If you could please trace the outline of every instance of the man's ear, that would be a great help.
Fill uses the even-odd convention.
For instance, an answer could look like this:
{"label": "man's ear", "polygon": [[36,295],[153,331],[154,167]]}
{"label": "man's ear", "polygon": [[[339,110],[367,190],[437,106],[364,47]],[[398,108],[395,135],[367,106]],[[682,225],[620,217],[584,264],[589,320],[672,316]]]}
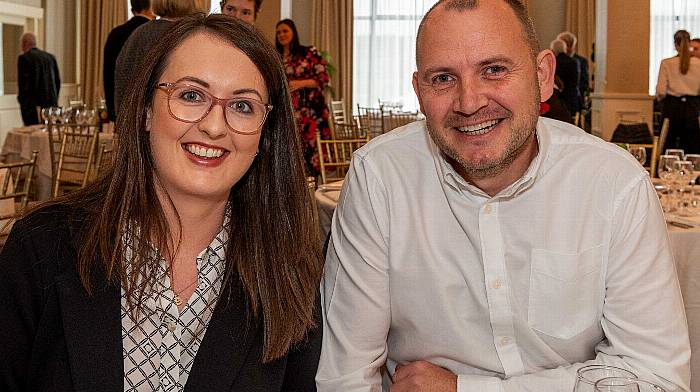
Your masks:
{"label": "man's ear", "polygon": [[540,94],[540,101],[544,102],[552,96],[556,66],[556,58],[553,52],[549,49],[545,49],[538,54],[536,58],[536,64]]}
{"label": "man's ear", "polygon": [[413,73],[412,82],[415,94],[416,94],[419,104],[420,111],[425,114],[425,112],[423,109],[423,102],[421,94],[420,89],[418,78],[418,73],[417,71]]}

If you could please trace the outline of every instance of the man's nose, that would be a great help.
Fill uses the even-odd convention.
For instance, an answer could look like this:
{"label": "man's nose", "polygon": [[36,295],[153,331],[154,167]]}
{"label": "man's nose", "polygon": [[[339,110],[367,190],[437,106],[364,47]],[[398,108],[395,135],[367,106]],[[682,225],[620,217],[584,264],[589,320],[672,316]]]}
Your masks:
{"label": "man's nose", "polygon": [[472,115],[488,105],[488,98],[485,93],[483,82],[473,79],[466,80],[462,79],[457,91],[457,95],[454,100],[453,105],[453,110],[467,115]]}

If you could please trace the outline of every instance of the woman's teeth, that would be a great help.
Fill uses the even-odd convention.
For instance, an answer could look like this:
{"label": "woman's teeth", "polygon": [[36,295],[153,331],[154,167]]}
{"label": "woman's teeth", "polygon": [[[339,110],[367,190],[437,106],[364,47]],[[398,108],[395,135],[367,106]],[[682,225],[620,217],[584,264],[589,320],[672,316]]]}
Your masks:
{"label": "woman's teeth", "polygon": [[220,149],[212,148],[207,148],[193,144],[184,145],[186,150],[194,155],[204,158],[216,158],[220,157],[224,154],[224,150]]}
{"label": "woman's teeth", "polygon": [[472,135],[480,135],[488,133],[494,126],[500,122],[500,120],[492,120],[473,125],[462,127],[457,128],[460,132],[465,133]]}

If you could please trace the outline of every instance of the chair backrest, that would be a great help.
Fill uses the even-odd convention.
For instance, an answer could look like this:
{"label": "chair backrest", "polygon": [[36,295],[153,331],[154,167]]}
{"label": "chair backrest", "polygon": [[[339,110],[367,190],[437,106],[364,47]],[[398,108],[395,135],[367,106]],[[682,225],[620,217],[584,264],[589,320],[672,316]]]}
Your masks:
{"label": "chair backrest", "polygon": [[73,188],[82,188],[88,183],[96,155],[96,148],[99,134],[96,132],[88,133],[65,131],[64,130],[60,149],[56,180],[53,184],[53,197],[58,196],[61,185],[65,184]]}
{"label": "chair backrest", "polygon": [[384,113],[383,108],[376,108],[362,107],[358,105],[358,116],[360,128],[364,130],[371,138],[382,134],[386,131],[384,123]]}
{"label": "chair backrest", "polygon": [[645,148],[647,158],[645,163],[643,166],[650,174],[653,179],[656,173],[656,164],[658,156],[658,147],[659,137],[655,136],[652,143],[627,143],[627,148],[640,147]]}
{"label": "chair backrest", "polygon": [[658,138],[657,156],[654,158],[658,159],[660,155],[664,153],[665,143],[668,135],[669,127],[670,122],[668,118],[664,118],[662,124],[660,132]]}
{"label": "chair backrest", "polygon": [[389,131],[418,120],[418,112],[389,112]]}
{"label": "chair backrest", "polygon": [[93,180],[100,178],[108,169],[112,165],[113,161],[113,149],[107,147],[107,143],[103,141],[99,145],[95,162],[94,169],[95,167],[94,173]]}
{"label": "chair backrest", "polygon": [[34,177],[38,151],[33,151],[31,157],[28,161],[21,161],[17,162],[0,164],[0,238],[7,235],[15,219],[21,216],[26,208]]}
{"label": "chair backrest", "polygon": [[344,100],[340,100],[336,101],[331,101],[330,104],[331,117],[333,124],[339,124],[339,123],[343,124],[348,123],[348,117],[345,108]]}
{"label": "chair backrest", "polygon": [[369,135],[363,138],[338,140],[322,140],[319,133],[317,133],[316,140],[318,151],[320,171],[321,173],[321,184],[325,184],[332,181],[343,179],[349,167],[353,152],[364,145],[369,141]]}
{"label": "chair backrest", "polygon": [[366,130],[357,126],[355,123],[338,123],[333,127],[332,132],[333,137],[331,138],[336,140],[351,139],[366,138],[367,134]]}

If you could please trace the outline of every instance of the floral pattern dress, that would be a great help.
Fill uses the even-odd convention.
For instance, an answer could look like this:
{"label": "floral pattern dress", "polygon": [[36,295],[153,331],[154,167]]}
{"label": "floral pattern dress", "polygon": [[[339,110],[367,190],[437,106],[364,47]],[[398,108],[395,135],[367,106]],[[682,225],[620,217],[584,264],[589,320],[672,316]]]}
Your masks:
{"label": "floral pattern dress", "polygon": [[303,88],[295,90],[291,94],[297,125],[300,133],[304,158],[306,162],[308,176],[319,176],[320,168],[316,143],[316,134],[319,130],[322,139],[331,139],[331,132],[329,126],[329,112],[323,92],[330,79],[326,69],[326,62],[315,47],[302,47],[298,54],[284,58],[285,71],[289,81],[298,80],[313,79],[318,83],[318,87],[312,88]]}

